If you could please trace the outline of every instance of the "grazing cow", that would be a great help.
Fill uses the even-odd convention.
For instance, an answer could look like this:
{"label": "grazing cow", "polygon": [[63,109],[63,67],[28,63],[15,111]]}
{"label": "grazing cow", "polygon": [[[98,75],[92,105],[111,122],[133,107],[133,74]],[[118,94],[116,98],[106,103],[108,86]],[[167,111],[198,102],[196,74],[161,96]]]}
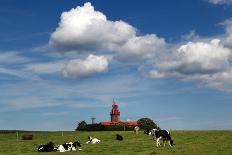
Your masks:
{"label": "grazing cow", "polygon": [[54,148],[54,143],[52,142],[47,143],[49,144],[44,145],[40,145],[37,150],[39,152],[49,152],[56,151],[55,146]]}
{"label": "grazing cow", "polygon": [[[76,141],[77,142],[72,143],[74,142],[71,142],[59,145],[56,147],[56,150],[60,152],[75,151],[76,151],[78,147],[82,147],[81,146],[80,142]],[[82,150],[80,148],[77,150]]]}
{"label": "grazing cow", "polygon": [[151,130],[147,129],[148,130],[144,130],[144,134],[146,134],[150,136],[151,136]]}
{"label": "grazing cow", "polygon": [[116,140],[118,140],[122,141],[123,139],[123,137],[121,135],[117,134],[116,135]]}
{"label": "grazing cow", "polygon": [[165,147],[165,142],[169,142],[169,145],[172,146],[173,146],[173,139],[172,141],[170,133],[166,130],[162,130],[152,129],[151,131],[152,135],[154,138],[154,140],[156,140],[157,147],[160,146],[161,146],[160,141],[161,140],[163,140],[163,144]]}
{"label": "grazing cow", "polygon": [[93,137],[88,136],[88,142],[87,140],[86,144],[95,144],[100,143],[100,140],[96,138],[91,138]]}
{"label": "grazing cow", "polygon": [[140,128],[137,126],[134,127],[134,131],[137,135],[139,132]]}

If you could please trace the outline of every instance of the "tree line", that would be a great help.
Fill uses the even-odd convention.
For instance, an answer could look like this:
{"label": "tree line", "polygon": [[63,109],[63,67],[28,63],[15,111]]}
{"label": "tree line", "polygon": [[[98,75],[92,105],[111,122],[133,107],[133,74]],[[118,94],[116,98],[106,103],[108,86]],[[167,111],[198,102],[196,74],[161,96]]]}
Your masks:
{"label": "tree line", "polygon": [[[82,121],[80,122],[79,122],[75,130],[76,131],[130,131],[134,130],[134,127],[125,125],[124,124],[114,125],[107,125],[107,126],[100,124],[97,123],[93,124],[87,124],[86,121]],[[152,119],[148,118],[142,118],[138,120],[137,123],[140,128],[140,129],[145,130],[150,130],[156,128],[156,129],[160,129],[157,125]]]}

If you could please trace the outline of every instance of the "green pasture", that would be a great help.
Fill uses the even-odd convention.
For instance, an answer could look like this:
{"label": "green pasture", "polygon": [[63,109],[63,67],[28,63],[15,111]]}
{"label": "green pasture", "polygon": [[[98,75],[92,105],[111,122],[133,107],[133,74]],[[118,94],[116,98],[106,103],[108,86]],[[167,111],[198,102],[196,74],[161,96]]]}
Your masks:
{"label": "green pasture", "polygon": [[[173,148],[166,144],[166,147],[161,147],[157,148],[152,138],[146,135],[141,132],[137,135],[130,131],[105,131],[101,132],[62,132],[41,132],[33,132],[33,140],[21,140],[21,136],[25,133],[19,133],[19,139],[17,140],[17,133],[4,134],[0,134],[0,154],[18,155],[22,155],[26,154],[31,155],[43,154],[41,155],[54,154],[60,154],[64,155],[68,154],[93,155],[136,155],[157,154],[184,155],[193,154],[195,155],[200,154],[205,155],[210,154],[221,155],[225,154],[232,155],[232,131],[172,131],[171,134],[174,141],[175,146]],[[60,144],[76,140],[80,141],[83,145],[81,151],[60,153],[59,152],[45,153],[38,153],[37,148],[39,145],[48,143],[50,140],[56,144]],[[101,144],[89,145],[85,144],[89,135],[97,138],[101,140]],[[122,135],[125,139],[123,141],[119,141],[115,140],[115,136],[117,133]]]}

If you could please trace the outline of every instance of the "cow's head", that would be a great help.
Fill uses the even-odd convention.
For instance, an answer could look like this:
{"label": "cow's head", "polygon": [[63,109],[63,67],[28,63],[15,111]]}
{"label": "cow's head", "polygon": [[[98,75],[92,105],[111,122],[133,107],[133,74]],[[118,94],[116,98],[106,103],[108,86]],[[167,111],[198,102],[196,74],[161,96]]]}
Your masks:
{"label": "cow's head", "polygon": [[77,141],[73,143],[73,146],[77,148],[77,147],[81,147],[81,143]]}
{"label": "cow's head", "polygon": [[172,140],[169,141],[170,145],[170,146],[174,146],[174,141]]}
{"label": "cow's head", "polygon": [[88,140],[91,141],[92,141],[93,138],[89,136],[88,135]]}

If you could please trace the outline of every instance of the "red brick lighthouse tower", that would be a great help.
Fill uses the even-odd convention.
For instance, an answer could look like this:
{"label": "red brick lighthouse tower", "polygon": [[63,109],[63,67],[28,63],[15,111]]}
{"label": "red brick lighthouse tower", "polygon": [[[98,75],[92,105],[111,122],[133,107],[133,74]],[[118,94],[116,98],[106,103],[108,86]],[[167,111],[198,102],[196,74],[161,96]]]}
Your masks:
{"label": "red brick lighthouse tower", "polygon": [[113,98],[112,109],[110,114],[111,116],[111,122],[112,122],[116,123],[114,122],[120,122],[120,112],[118,108],[118,105],[114,100]]}

